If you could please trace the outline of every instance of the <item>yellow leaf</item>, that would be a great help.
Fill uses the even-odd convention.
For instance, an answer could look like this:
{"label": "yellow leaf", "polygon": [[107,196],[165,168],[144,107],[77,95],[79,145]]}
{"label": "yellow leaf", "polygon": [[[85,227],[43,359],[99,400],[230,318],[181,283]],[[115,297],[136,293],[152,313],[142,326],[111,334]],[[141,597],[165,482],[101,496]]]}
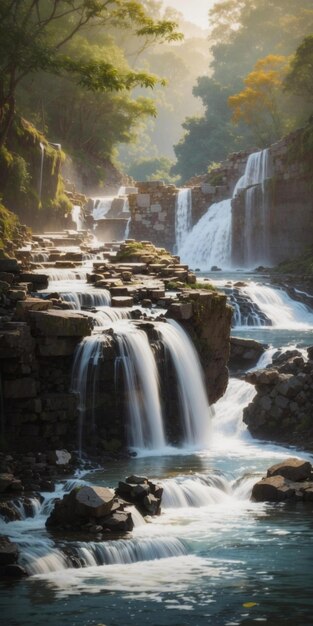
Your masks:
{"label": "yellow leaf", "polygon": [[243,604],[243,607],[246,608],[253,608],[253,607],[258,605],[258,603],[254,602],[247,602]]}

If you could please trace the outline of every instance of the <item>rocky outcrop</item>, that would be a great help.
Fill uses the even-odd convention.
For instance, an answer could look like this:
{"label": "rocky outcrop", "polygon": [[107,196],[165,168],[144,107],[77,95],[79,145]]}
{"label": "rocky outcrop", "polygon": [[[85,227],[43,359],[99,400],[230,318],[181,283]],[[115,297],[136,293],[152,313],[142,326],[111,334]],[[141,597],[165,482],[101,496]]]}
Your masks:
{"label": "rocky outcrop", "polygon": [[246,380],[255,386],[257,393],[250,405],[245,408],[243,418],[253,436],[263,439],[300,445],[311,450],[313,446],[313,370],[312,349],[308,349],[309,360],[305,360],[300,352],[296,350],[274,355],[273,363],[269,368],[247,374]]}
{"label": "rocky outcrop", "polygon": [[[313,203],[311,189],[312,156],[310,147],[305,148],[304,129],[299,129],[269,147],[268,151],[270,166],[268,178],[262,183],[239,190],[237,195],[232,202],[232,256],[234,264],[241,266],[245,264],[243,238],[243,233],[247,232],[245,228],[246,212],[246,200],[247,194],[253,194],[255,199],[255,208],[253,222],[250,226],[252,240],[250,246],[255,247],[258,241],[258,232],[262,232],[266,221],[266,249],[263,262],[272,265],[297,257],[309,246],[313,244],[312,226],[313,218]],[[266,218],[262,208],[265,202]]]}
{"label": "rocky outcrop", "polygon": [[133,530],[134,524],[131,511],[128,505],[133,504],[144,515],[160,515],[161,508],[162,488],[144,477],[132,476],[127,478],[124,482],[120,482],[118,488],[114,491],[105,487],[91,486],[86,486],[74,489],[60,500],[56,500],[54,508],[46,522],[47,528],[52,529],[77,531],[89,535],[104,536],[111,532],[126,533]]}
{"label": "rocky outcrop", "polygon": [[255,484],[252,491],[252,499],[258,502],[281,502],[287,500],[300,500],[313,502],[313,481],[312,466],[310,462],[295,458],[289,458],[282,462],[269,468],[267,472],[267,477]]}
{"label": "rocky outcrop", "polygon": [[[6,286],[0,296],[0,371],[2,379],[2,422],[6,444],[10,450],[25,451],[44,451],[66,447],[71,450],[77,448],[78,426],[78,398],[71,390],[71,379],[75,350],[83,338],[89,335],[96,320],[92,319],[93,311],[90,307],[87,313],[71,309],[58,293],[41,293],[32,291],[47,286],[48,276],[42,271],[34,273],[30,264],[30,251],[25,251],[24,260],[5,259],[0,267],[1,276]],[[94,261],[93,270],[87,277],[88,284],[109,291],[113,308],[141,305],[142,309],[133,309],[129,315],[141,324],[148,337],[160,370],[160,379],[165,378],[164,353],[152,321],[147,324],[151,306],[160,311],[159,319],[165,323],[164,313],[179,322],[191,336],[198,350],[211,404],[220,398],[227,386],[231,310],[227,305],[225,296],[217,293],[208,284],[196,285],[196,275],[176,257],[148,242],[137,243],[131,240],[122,244],[105,244],[101,250],[102,260]],[[90,395],[85,408],[84,445],[88,450],[116,453],[126,447],[125,417],[127,413],[127,398],[122,381],[116,393],[116,360],[119,355],[117,341],[110,329],[105,335],[98,364],[97,385],[95,406]],[[48,264],[75,272],[82,260],[82,252],[62,252],[65,243],[72,240],[88,250],[87,243],[81,243],[82,235],[68,233],[52,233],[51,239],[35,237],[35,255],[44,254]],[[178,398],[173,391],[176,386],[174,370],[167,393],[171,398],[166,409],[171,423],[169,438],[174,444],[182,438],[176,429]],[[16,299],[9,294],[13,291],[18,294]],[[61,249],[54,248],[57,242]]]}
{"label": "rocky outcrop", "polygon": [[249,369],[257,365],[260,358],[269,346],[266,344],[262,344],[254,340],[235,337],[231,337],[230,344],[230,353],[229,366],[231,371],[236,373],[241,372],[245,372]]}

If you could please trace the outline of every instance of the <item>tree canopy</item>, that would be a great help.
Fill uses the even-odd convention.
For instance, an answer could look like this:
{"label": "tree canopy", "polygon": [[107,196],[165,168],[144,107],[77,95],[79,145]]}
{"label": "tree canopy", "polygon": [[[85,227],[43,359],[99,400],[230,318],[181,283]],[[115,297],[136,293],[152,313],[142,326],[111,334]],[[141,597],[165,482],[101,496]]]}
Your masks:
{"label": "tree canopy", "polygon": [[176,29],[176,23],[169,20],[153,20],[142,3],[131,0],[1,0],[0,7],[0,144],[4,145],[14,114],[17,88],[25,78],[41,71],[48,72],[53,75],[70,77],[80,86],[93,92],[131,90],[136,86],[153,87],[158,81],[157,77],[144,71],[137,71],[125,66],[121,68],[107,59],[86,54],[86,50],[77,56],[72,56],[69,44],[79,34],[91,29],[103,29],[109,27],[130,30],[147,45],[148,41],[174,41],[182,38]]}
{"label": "tree canopy", "polygon": [[[295,127],[305,119],[307,108],[305,102],[298,102],[296,108],[291,99],[282,103],[283,93],[280,85],[271,83],[270,76],[275,83],[275,76],[267,71],[254,70],[254,66],[260,61],[269,57],[288,57],[293,54],[305,36],[311,35],[313,28],[313,13],[312,0],[221,0],[215,4],[210,12],[210,39],[212,58],[210,65],[210,76],[199,77],[193,91],[195,95],[200,98],[204,106],[204,115],[200,117],[188,118],[183,125],[186,132],[174,149],[178,160],[174,170],[185,180],[193,175],[204,172],[210,162],[225,158],[230,151],[244,149],[255,145],[257,135],[259,146],[273,141],[287,129]],[[231,124],[232,111],[227,105],[228,98],[237,96],[236,125]],[[294,73],[293,93],[303,94],[304,82],[296,87],[296,69]],[[308,60],[302,67],[306,74],[305,83],[310,72],[309,53]],[[245,80],[251,85],[248,91]],[[286,89],[290,83],[286,77]],[[279,81],[283,79],[284,71],[280,76]],[[281,109],[284,115],[280,119]],[[270,104],[270,93],[273,97]],[[261,99],[262,105],[258,112]],[[229,100],[234,104],[235,100]]]}

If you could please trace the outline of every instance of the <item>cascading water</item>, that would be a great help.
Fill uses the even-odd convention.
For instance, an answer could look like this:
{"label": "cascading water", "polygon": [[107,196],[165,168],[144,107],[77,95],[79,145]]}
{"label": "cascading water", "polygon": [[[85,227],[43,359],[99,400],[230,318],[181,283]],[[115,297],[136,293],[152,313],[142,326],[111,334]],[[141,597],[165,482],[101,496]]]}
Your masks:
{"label": "cascading water", "polygon": [[[233,199],[244,190],[245,196],[244,224],[242,232],[243,267],[254,267],[261,264],[267,264],[269,257],[269,220],[270,202],[267,181],[271,175],[270,159],[268,149],[249,155],[244,175],[238,180],[233,193]],[[178,253],[183,261],[195,269],[207,270],[214,266],[228,269],[232,267],[232,199],[227,199],[220,202],[212,204],[193,228],[187,237],[178,246]]]}
{"label": "cascading water", "polygon": [[175,216],[175,231],[176,249],[180,250],[191,228],[192,220],[192,190],[189,188],[184,188],[179,190],[176,197]]}
{"label": "cascading water", "polygon": [[128,441],[130,446],[140,449],[144,448],[161,449],[165,447],[165,440],[159,390],[159,384],[157,366],[147,336],[145,332],[129,324],[114,326],[119,352],[117,364],[117,376],[119,367],[123,368],[129,407]]}
{"label": "cascading water", "polygon": [[78,438],[78,445],[80,456],[82,452],[84,424],[87,411],[90,407],[92,419],[91,429],[95,429],[94,399],[98,377],[98,366],[102,353],[102,349],[103,345],[107,345],[108,338],[105,334],[100,335],[95,335],[85,338],[79,345],[76,351],[73,367],[72,376],[71,388],[78,398],[79,425]]}
{"label": "cascading water", "polygon": [[38,188],[38,197],[40,203],[41,201],[42,195],[43,177],[44,159],[45,147],[43,143],[41,141],[40,143],[41,156],[40,165],[39,185]]}
{"label": "cascading water", "polygon": [[82,209],[80,205],[75,205],[73,206],[72,215],[72,219],[76,225],[77,231],[82,230],[84,225],[84,222],[82,216]]}
{"label": "cascading water", "polygon": [[231,266],[231,200],[228,199],[221,202],[211,205],[206,213],[197,223],[189,234],[180,248],[178,248],[178,253],[184,263],[195,269],[209,269],[215,265],[226,268]]}
{"label": "cascading water", "polygon": [[313,313],[303,304],[294,300],[282,289],[272,287],[254,282],[250,282],[248,285],[241,288],[242,293],[251,299],[268,319],[270,319],[272,324],[275,328],[288,329],[308,329],[312,327],[313,323]]}
{"label": "cascading water", "polygon": [[[125,319],[114,321],[111,316],[112,321],[109,325],[113,332],[113,336],[118,354],[115,365],[115,378],[116,394],[120,393],[121,374],[128,408],[127,437],[128,445],[134,449],[161,451],[166,447],[167,442],[165,437],[166,419],[162,406],[157,363],[146,333],[133,322]],[[192,343],[185,332],[177,323],[170,321],[169,323],[155,322],[154,327],[172,363],[178,391],[179,413],[183,431],[183,446],[202,447],[208,445],[210,434],[210,413],[199,360]],[[104,334],[96,334],[84,339],[78,347],[74,363],[72,379],[72,390],[78,394],[80,419],[79,432],[79,446],[81,451],[83,443],[83,432],[87,412],[91,411],[92,427],[95,428],[95,411],[98,377],[98,367],[101,362],[102,347],[112,341],[112,337]],[[108,327],[108,319],[99,318],[99,323],[103,322]],[[102,312],[95,312],[95,320]]]}
{"label": "cascading water", "polygon": [[178,387],[181,417],[183,422],[184,434],[184,444],[193,446],[198,445],[206,446],[209,442],[210,430],[210,412],[199,359],[195,349],[187,334],[177,323],[172,320],[168,323],[156,323],[156,327],[164,345],[169,354],[174,366],[175,370]]}
{"label": "cascading water", "polygon": [[59,294],[62,299],[63,300],[71,304],[72,308],[76,310],[80,310],[85,307],[88,308],[110,306],[111,300],[110,291],[103,289],[92,289],[92,291],[77,292],[73,291],[65,292],[60,291]]}
{"label": "cascading water", "polygon": [[252,268],[262,264],[270,264],[270,230],[269,226],[270,204],[270,198],[266,181],[270,178],[271,170],[269,154],[268,149],[261,152],[255,153],[249,156],[245,172],[241,184],[245,190],[245,207],[243,237],[243,259],[244,267]]}
{"label": "cascading water", "polygon": [[110,210],[114,199],[114,196],[106,196],[108,197],[103,197],[94,199],[93,217],[95,221],[96,220],[104,219],[106,215]]}

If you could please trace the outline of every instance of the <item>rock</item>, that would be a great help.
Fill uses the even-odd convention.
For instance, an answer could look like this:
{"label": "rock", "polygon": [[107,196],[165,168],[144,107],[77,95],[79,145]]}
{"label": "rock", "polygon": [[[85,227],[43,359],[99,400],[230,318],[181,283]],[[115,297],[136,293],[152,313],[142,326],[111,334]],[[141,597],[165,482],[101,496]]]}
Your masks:
{"label": "rock", "polygon": [[49,311],[30,311],[29,314],[31,327],[36,335],[67,337],[83,337],[91,334],[92,326],[92,320],[88,317],[80,313],[69,310],[51,310]]}
{"label": "rock", "polygon": [[102,487],[87,487],[83,487],[76,492],[76,502],[78,505],[77,510],[80,516],[85,517],[91,516],[97,518],[103,517],[110,513],[114,499],[114,495],[109,489]]}
{"label": "rock", "polygon": [[25,290],[19,289],[10,289],[7,294],[11,301],[14,302],[25,300],[27,295]]}
{"label": "rock", "polygon": [[15,274],[20,272],[21,267],[17,260],[18,259],[6,257],[8,258],[1,258],[0,261],[0,272],[8,273],[12,273]]}
{"label": "rock", "polygon": [[0,493],[2,493],[6,491],[11,485],[14,481],[14,475],[10,473],[1,473],[0,476]]}
{"label": "rock", "polygon": [[139,484],[148,483],[148,479],[149,478],[136,475],[132,475],[128,477],[127,477],[125,481],[126,483],[131,484],[137,485]]}
{"label": "rock", "polygon": [[4,576],[11,577],[17,579],[19,579],[28,576],[27,572],[26,571],[22,566],[15,563],[6,566],[4,572]]}
{"label": "rock", "polygon": [[134,523],[130,512],[118,511],[118,512],[114,512],[111,516],[107,517],[103,521],[104,530],[109,530],[115,532],[127,532],[132,531],[134,527]]}
{"label": "rock", "polygon": [[51,308],[53,304],[51,300],[40,298],[29,297],[25,300],[17,301],[15,313],[15,320],[24,320],[26,316],[28,311],[45,311]]}
{"label": "rock", "polygon": [[20,514],[19,513],[12,504],[11,502],[0,502],[0,517],[1,517],[6,521],[4,522],[19,521],[22,519]]}
{"label": "rock", "polygon": [[168,310],[167,317],[177,320],[188,320],[192,318],[193,314],[193,305],[191,302],[185,303],[179,303],[173,302],[170,306]]}
{"label": "rock", "polygon": [[14,380],[8,380],[4,381],[3,392],[4,398],[22,399],[27,398],[31,398],[36,397],[37,393],[37,383],[35,379],[28,377],[18,378]]}
{"label": "rock", "polygon": [[300,459],[291,457],[293,458],[288,458],[288,459],[269,468],[267,472],[267,477],[277,476],[281,476],[287,479],[291,480],[295,482],[307,480],[311,475],[312,470],[312,466],[310,462]]}
{"label": "rock", "polygon": [[157,498],[152,494],[149,494],[144,498],[143,503],[144,507],[149,514],[152,515],[157,515],[160,511],[160,500]]}
{"label": "rock", "polygon": [[44,274],[26,273],[22,273],[20,279],[23,282],[28,282],[32,283],[34,289],[43,289],[47,288],[49,283],[49,279],[48,275]]}
{"label": "rock", "polygon": [[14,543],[6,536],[0,536],[0,566],[5,566],[13,564],[17,562],[18,556],[18,546]]}
{"label": "rock", "polygon": [[59,466],[67,466],[70,462],[72,457],[70,453],[66,450],[65,449],[61,450],[56,450],[49,452],[48,457],[49,462],[54,465]]}
{"label": "rock", "polygon": [[9,292],[10,288],[10,284],[8,282],[0,280],[0,296]]}
{"label": "rock", "polygon": [[111,303],[112,307],[132,307],[133,305],[133,298],[129,296],[114,296],[116,297],[112,297],[112,299]]}
{"label": "rock", "polygon": [[252,490],[252,497],[255,501],[260,502],[280,502],[285,500],[291,497],[295,494],[295,489],[290,483],[287,479],[282,476],[277,475],[269,478],[264,479],[255,484]]}

